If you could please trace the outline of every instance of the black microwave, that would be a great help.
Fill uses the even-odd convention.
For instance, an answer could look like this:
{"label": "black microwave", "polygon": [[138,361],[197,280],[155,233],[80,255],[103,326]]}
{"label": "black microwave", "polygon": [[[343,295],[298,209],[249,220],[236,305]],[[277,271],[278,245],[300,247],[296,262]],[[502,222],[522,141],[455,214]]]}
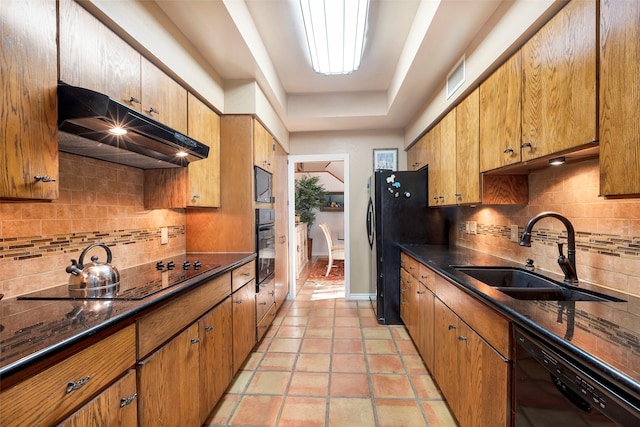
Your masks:
{"label": "black microwave", "polygon": [[273,203],[274,201],[272,190],[272,174],[268,172],[257,166],[254,166],[254,174],[255,180],[254,184],[255,190],[255,202]]}

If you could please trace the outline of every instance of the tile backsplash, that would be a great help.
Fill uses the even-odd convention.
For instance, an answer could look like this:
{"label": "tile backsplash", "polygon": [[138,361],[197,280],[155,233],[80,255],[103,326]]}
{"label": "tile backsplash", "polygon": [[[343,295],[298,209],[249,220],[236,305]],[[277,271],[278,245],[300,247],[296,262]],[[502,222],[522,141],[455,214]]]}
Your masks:
{"label": "tile backsplash", "polygon": [[[0,202],[0,293],[10,297],[65,283],[69,280],[65,269],[70,263],[71,258],[77,259],[83,249],[92,243],[101,242],[108,245],[113,255],[112,264],[121,269],[184,253],[186,245],[186,221],[184,209],[163,209],[145,210],[143,206],[143,170],[60,152],[60,199],[50,202]],[[168,242],[165,246],[161,244],[161,227],[168,227]],[[106,255],[100,247],[90,252],[98,256],[100,262],[106,261]]]}
{"label": "tile backsplash", "polygon": [[[528,220],[533,216],[545,211],[555,211],[567,217],[572,223],[576,232],[576,263],[579,278],[596,284],[640,296],[640,199],[606,199],[599,196],[599,172],[598,159],[533,171],[529,176],[529,205],[463,207],[456,209],[456,244],[472,248],[524,264],[527,258],[533,259],[537,267],[551,272],[562,273],[557,263],[558,254],[557,241],[566,242],[567,235],[562,222],[552,218],[541,219],[533,228],[531,247],[520,247],[517,242],[511,241],[511,225],[517,225],[519,238]],[[476,221],[476,234],[469,234],[468,221]],[[566,244],[563,250],[566,256]]]}

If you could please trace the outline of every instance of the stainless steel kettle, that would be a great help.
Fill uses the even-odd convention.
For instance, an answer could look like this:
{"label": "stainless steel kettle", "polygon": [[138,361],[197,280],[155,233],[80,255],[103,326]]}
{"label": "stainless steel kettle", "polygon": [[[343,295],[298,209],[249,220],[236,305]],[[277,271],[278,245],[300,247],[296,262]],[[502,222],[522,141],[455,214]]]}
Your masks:
{"label": "stainless steel kettle", "polygon": [[[119,273],[117,269],[110,264],[112,260],[112,254],[109,248],[103,243],[94,243],[85,248],[80,255],[79,260],[71,259],[72,264],[66,268],[66,272],[70,274],[68,287],[70,297],[79,298],[104,298],[115,297],[119,288]],[[97,256],[92,256],[90,263],[84,265],[84,258],[89,251],[95,247],[102,247],[106,251],[107,257],[106,262],[99,262]]]}

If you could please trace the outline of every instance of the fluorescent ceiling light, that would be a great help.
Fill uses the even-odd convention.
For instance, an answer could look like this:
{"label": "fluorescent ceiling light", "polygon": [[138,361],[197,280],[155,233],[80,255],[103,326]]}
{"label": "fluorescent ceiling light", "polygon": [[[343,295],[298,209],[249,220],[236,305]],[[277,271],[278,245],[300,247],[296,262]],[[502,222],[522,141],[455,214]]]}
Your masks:
{"label": "fluorescent ceiling light", "polygon": [[314,71],[323,74],[348,74],[358,69],[362,57],[369,5],[369,0],[300,0],[306,36]]}

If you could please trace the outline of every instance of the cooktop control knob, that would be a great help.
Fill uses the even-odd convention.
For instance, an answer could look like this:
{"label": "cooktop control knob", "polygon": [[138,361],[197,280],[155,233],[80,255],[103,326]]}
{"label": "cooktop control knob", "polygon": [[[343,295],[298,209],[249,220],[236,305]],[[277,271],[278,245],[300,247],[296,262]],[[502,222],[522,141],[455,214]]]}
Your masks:
{"label": "cooktop control knob", "polygon": [[185,260],[182,265],[183,270],[189,270],[189,269],[191,265],[188,260],[187,262],[186,260]]}
{"label": "cooktop control knob", "polygon": [[195,270],[199,270],[201,268],[201,264],[200,261],[195,261],[193,265],[194,269]]}
{"label": "cooktop control knob", "polygon": [[162,271],[164,267],[164,265],[163,261],[158,261],[156,264],[156,268],[158,271]]}
{"label": "cooktop control knob", "polygon": [[175,263],[173,261],[169,261],[167,264],[167,269],[169,270],[173,270],[175,266]]}

